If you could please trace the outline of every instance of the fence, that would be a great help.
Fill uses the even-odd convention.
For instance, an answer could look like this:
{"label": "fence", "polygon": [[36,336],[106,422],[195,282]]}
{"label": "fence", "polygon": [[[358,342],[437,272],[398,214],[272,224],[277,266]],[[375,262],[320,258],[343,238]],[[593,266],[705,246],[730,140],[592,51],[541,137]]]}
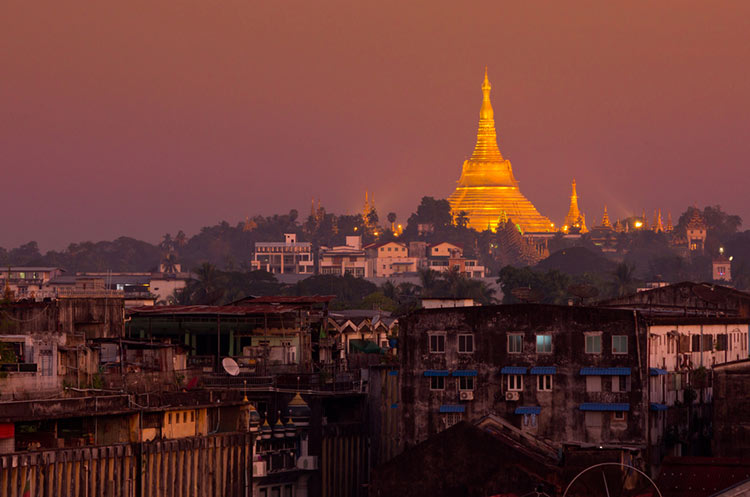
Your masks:
{"label": "fence", "polygon": [[251,495],[251,469],[252,439],[248,433],[225,433],[210,436],[143,443],[17,453],[0,456],[0,497],[23,497],[27,491],[29,496],[50,497],[188,497],[221,496],[236,497]]}

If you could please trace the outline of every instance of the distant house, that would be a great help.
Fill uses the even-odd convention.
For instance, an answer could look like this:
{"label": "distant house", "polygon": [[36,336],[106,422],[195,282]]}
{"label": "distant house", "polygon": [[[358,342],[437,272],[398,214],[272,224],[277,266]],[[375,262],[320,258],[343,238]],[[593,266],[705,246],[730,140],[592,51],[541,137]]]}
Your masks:
{"label": "distant house", "polygon": [[364,247],[367,257],[371,277],[389,277],[395,274],[411,272],[417,272],[418,259],[414,257],[410,257],[407,245],[399,242],[392,241],[388,242],[373,243]]}
{"label": "distant house", "polygon": [[295,234],[286,232],[284,242],[256,242],[251,261],[251,269],[256,270],[262,270],[276,274],[314,274],[314,261],[312,251],[312,244],[308,242],[298,242]]}

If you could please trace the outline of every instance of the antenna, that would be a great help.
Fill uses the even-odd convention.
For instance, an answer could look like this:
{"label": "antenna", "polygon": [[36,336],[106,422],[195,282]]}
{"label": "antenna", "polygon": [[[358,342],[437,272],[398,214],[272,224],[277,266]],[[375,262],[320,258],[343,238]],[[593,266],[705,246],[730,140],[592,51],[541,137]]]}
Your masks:
{"label": "antenna", "polygon": [[222,366],[225,371],[231,376],[237,376],[241,370],[235,360],[229,357],[227,357],[222,360]]}

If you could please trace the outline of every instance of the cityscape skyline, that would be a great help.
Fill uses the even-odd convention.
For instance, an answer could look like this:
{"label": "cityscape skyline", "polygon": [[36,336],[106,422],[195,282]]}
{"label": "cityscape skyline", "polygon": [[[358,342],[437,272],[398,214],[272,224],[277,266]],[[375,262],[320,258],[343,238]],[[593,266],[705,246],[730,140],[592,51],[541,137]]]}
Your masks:
{"label": "cityscape skyline", "polygon": [[71,242],[129,236],[156,242],[164,232],[182,229],[189,234],[223,219],[235,224],[247,215],[284,213],[295,207],[304,217],[314,196],[331,212],[358,213],[366,190],[373,192],[381,219],[391,210],[404,222],[423,196],[447,198],[454,189],[461,164],[473,148],[482,70],[489,65],[500,150],[512,161],[523,192],[542,214],[559,225],[568,210],[571,180],[577,179],[581,210],[598,222],[606,204],[611,219],[661,209],[677,217],[689,205],[721,205],[725,211],[750,217],[741,195],[748,184],[740,179],[750,147],[745,138],[750,107],[747,60],[750,50],[743,24],[750,7],[739,3],[723,10],[696,2],[664,2],[653,6],[549,5],[544,9],[481,2],[471,6],[436,5],[427,13],[416,5],[385,4],[378,7],[331,2],[318,7],[295,2],[277,6],[227,2],[222,10],[206,5],[99,5],[81,0],[67,5],[9,5],[0,61],[7,70],[0,94],[7,107],[0,128],[7,177],[0,207],[10,213],[0,245],[9,248],[35,239],[43,250],[62,248]]}

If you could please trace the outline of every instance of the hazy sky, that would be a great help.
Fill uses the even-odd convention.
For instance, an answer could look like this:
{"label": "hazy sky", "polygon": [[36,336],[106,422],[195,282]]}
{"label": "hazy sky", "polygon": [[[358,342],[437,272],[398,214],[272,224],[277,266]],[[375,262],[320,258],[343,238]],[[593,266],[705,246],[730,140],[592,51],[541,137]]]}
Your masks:
{"label": "hazy sky", "polygon": [[750,2],[666,1],[415,1],[243,0],[52,1],[5,0],[0,5],[0,146],[2,171],[0,246],[10,247],[36,239],[44,249],[65,247],[66,243],[128,235],[155,242],[165,231],[195,233],[201,226],[296,209],[307,216],[311,197],[319,197],[330,212],[360,211],[365,190],[372,191],[381,217],[394,210],[404,222],[424,195],[444,198],[452,192],[465,157],[473,151],[484,66],[488,64],[501,151],[512,163],[522,191],[543,213],[559,223],[567,212],[571,178],[577,179],[582,211],[599,222],[605,202],[612,218],[661,208],[676,215],[689,205],[718,204],[750,221],[748,162],[750,155]]}

